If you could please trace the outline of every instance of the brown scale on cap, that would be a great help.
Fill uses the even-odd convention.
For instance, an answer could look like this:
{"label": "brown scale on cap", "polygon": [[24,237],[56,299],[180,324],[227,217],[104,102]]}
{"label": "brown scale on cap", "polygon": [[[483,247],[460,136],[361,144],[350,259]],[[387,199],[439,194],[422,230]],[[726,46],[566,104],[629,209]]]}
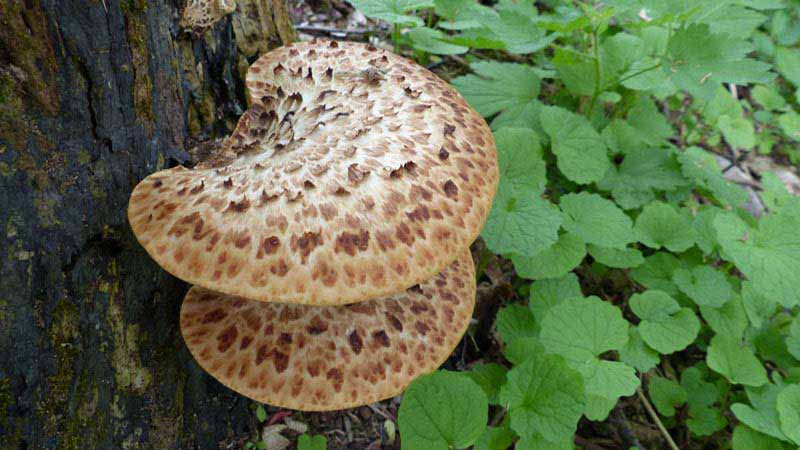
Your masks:
{"label": "brown scale on cap", "polygon": [[150,175],[135,188],[129,204],[128,218],[139,241],[162,267],[181,279],[219,292],[264,301],[318,305],[347,304],[390,295],[435,276],[476,238],[488,214],[498,181],[497,157],[492,133],[484,121],[453,88],[424,68],[395,54],[362,44],[319,40],[282,47],[259,58],[246,75],[253,106],[242,116],[233,134],[205,161],[192,169],[178,167]]}
{"label": "brown scale on cap", "polygon": [[179,25],[186,30],[201,34],[211,27],[224,16],[235,11],[236,7],[236,0],[188,0],[182,14]]}
{"label": "brown scale on cap", "polygon": [[188,293],[181,309],[181,330],[190,351],[203,368],[228,387],[254,400],[282,407],[310,411],[337,410],[370,403],[397,395],[416,377],[434,370],[450,355],[468,326],[475,302],[475,273],[470,252],[461,250],[458,259],[431,280],[395,296],[351,305],[326,307],[258,302],[225,295],[194,286]]}

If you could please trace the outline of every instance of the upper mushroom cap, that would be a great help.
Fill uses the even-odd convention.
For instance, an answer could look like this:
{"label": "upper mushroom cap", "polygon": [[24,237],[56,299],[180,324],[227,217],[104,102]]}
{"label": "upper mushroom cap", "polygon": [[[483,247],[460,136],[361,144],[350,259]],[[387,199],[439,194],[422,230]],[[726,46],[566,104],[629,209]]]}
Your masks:
{"label": "upper mushroom cap", "polygon": [[192,169],[177,167],[150,175],[134,189],[128,209],[129,220],[139,241],[163,268],[188,282],[228,294],[264,301],[311,304],[346,304],[393,294],[435,276],[476,238],[489,211],[499,179],[494,138],[485,122],[452,87],[424,68],[395,54],[362,44],[330,41],[314,41],[289,45],[266,54],[251,66],[246,80],[252,96],[252,106],[241,118],[234,132],[211,158]]}
{"label": "upper mushroom cap", "polygon": [[260,302],[221,294],[194,286],[189,292],[181,308],[181,330],[190,352],[202,367],[226,386],[254,400],[282,407],[310,411],[338,410],[366,404],[397,395],[416,377],[434,370],[449,356],[468,327],[475,301],[475,271],[469,250],[462,250],[458,259],[431,280],[392,297],[348,305],[322,307]]}

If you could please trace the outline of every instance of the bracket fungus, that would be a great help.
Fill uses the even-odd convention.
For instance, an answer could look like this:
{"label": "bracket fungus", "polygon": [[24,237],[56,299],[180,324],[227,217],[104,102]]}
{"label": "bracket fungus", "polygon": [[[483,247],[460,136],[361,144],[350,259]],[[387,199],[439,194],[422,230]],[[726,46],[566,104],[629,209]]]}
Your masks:
{"label": "bracket fungus", "polygon": [[226,386],[255,400],[277,406],[308,411],[342,409],[371,403],[397,395],[415,378],[438,368],[455,348],[469,324],[475,300],[475,273],[471,254],[465,248],[456,261],[431,280],[390,297],[341,306],[311,306],[260,302],[221,294],[194,286],[189,292],[181,308],[181,330],[190,352],[202,367]]}
{"label": "bracket fungus", "polygon": [[[316,41],[294,44],[266,53],[250,67],[246,80],[253,104],[242,116],[233,133],[212,157],[191,169],[177,167],[152,174],[135,187],[129,203],[128,216],[135,235],[154,260],[179,279],[216,291],[262,301],[319,305],[347,304],[387,296],[434,277],[477,237],[488,214],[498,181],[497,157],[492,133],[484,121],[451,86],[424,68],[390,52],[362,44],[331,41]],[[380,77],[367,74],[375,69]]]}
{"label": "bracket fungus", "polygon": [[232,133],[203,161],[192,168],[177,167],[152,174],[138,184],[131,195],[127,217],[138,240],[156,262],[177,277],[195,285],[187,294],[181,312],[181,329],[189,349],[201,366],[224,384],[250,398],[280,406],[304,410],[331,410],[361,405],[399,394],[415,377],[436,369],[456,346],[467,327],[475,303],[475,271],[468,247],[478,235],[490,209],[499,179],[495,142],[486,123],[452,87],[421,66],[387,51],[357,43],[315,40],[292,44],[267,53],[250,67],[246,81],[252,102]]}

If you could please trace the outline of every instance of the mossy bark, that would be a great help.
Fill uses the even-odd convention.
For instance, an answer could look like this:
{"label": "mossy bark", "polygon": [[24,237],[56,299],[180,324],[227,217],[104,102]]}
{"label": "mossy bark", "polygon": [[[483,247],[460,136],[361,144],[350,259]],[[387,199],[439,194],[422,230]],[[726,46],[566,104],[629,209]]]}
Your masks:
{"label": "mossy bark", "polygon": [[183,0],[1,0],[0,9],[0,449],[137,449],[216,449],[247,435],[252,415],[249,402],[215,382],[193,362],[180,337],[178,313],[187,286],[161,270],[136,242],[125,219],[130,190],[146,175],[164,167],[191,162],[187,148],[197,142],[226,135],[247,105],[242,71],[260,53],[293,38],[284,0],[240,0],[239,9],[201,37],[182,33],[177,24]]}

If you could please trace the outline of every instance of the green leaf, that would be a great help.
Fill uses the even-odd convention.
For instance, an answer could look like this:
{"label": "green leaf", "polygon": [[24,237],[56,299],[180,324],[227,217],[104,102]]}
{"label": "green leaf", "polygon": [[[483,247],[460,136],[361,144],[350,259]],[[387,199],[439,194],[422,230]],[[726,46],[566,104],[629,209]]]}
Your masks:
{"label": "green leaf", "polygon": [[498,396],[500,388],[505,382],[507,370],[501,365],[493,363],[487,364],[479,364],[474,366],[470,371],[464,373],[482,388],[487,397],[490,404],[498,404]]}
{"label": "green leaf", "polygon": [[682,166],[683,174],[688,178],[693,180],[705,189],[712,193],[714,197],[725,205],[740,206],[746,202],[748,197],[746,192],[738,186],[724,179],[719,168],[717,161],[711,154],[698,147],[689,147],[683,152],[679,154],[678,159]]}
{"label": "green leaf", "polygon": [[800,51],[796,49],[791,49],[783,47],[777,47],[776,50],[775,59],[776,67],[783,76],[797,87],[800,87]]}
{"label": "green leaf", "polygon": [[713,223],[718,213],[722,211],[721,209],[710,205],[704,205],[699,208],[696,213],[693,222],[693,226],[695,233],[697,246],[707,255],[712,253],[718,247],[715,229]]}
{"label": "green leaf", "polygon": [[542,108],[540,115],[541,124],[545,132],[551,137],[551,148],[557,159],[557,166],[567,178],[579,184],[587,184],[601,180],[610,167],[606,148],[604,142],[585,117],[578,115],[559,107],[550,106]]}
{"label": "green leaf", "polygon": [[505,344],[503,351],[504,355],[508,361],[515,365],[518,365],[531,358],[545,354],[545,350],[538,338],[539,337],[522,337],[520,338],[513,339]]}
{"label": "green leaf", "polygon": [[586,254],[586,247],[581,239],[570,233],[564,233],[559,238],[557,242],[539,252],[529,256],[517,253],[509,254],[519,276],[531,279],[558,278],[566,274],[582,262]]}
{"label": "green leaf", "polygon": [[578,368],[584,378],[587,398],[587,405],[585,414],[588,419],[597,421],[606,419],[618,401],[619,397],[633,395],[640,383],[636,374],[635,369],[621,362],[602,360],[593,360]]}
{"label": "green leaf", "polygon": [[428,0],[353,0],[351,3],[354,7],[368,17],[388,22],[394,24],[409,24],[422,25],[424,21],[420,18],[406,13],[420,9],[434,7],[432,1]]}
{"label": "green leaf", "polygon": [[551,246],[558,240],[558,231],[562,222],[562,216],[557,207],[547,201],[536,197],[523,199],[512,198],[505,200],[499,197],[493,204],[492,209],[483,229],[482,235],[489,249],[496,253],[503,254],[513,254],[534,255]]}
{"label": "green leaf", "polygon": [[697,336],[700,329],[700,323],[693,311],[688,308],[682,308],[674,299],[664,292],[651,290],[631,296],[629,303],[631,310],[642,319],[638,326],[640,334],[646,344],[661,353],[668,354],[682,350],[691,344]]}
{"label": "green leaf", "polygon": [[546,182],[546,168],[541,147],[536,133],[530,129],[520,128],[501,128],[494,133],[498,155],[500,178],[500,183],[497,196],[503,198],[521,198],[537,196],[543,192]]}
{"label": "green leaf", "polygon": [[748,325],[748,320],[741,297],[737,296],[720,308],[701,306],[700,310],[703,317],[715,333],[741,339]]}
{"label": "green leaf", "polygon": [[727,280],[724,274],[707,265],[701,265],[690,270],[686,269],[676,269],[673,273],[673,281],[681,291],[694,301],[699,306],[704,306],[713,308],[717,308],[721,307],[729,301],[733,295],[733,288]]}
{"label": "green leaf", "polygon": [[688,218],[678,212],[675,208],[668,204],[656,201],[645,206],[636,220],[634,228],[638,235],[641,242],[651,248],[658,249],[664,247],[675,252],[685,251],[695,243],[694,231]]}
{"label": "green leaf", "polygon": [[439,55],[448,55],[461,54],[466,52],[470,49],[466,46],[456,45],[448,42],[448,36],[438,30],[420,26],[410,29],[407,34],[411,41],[412,47],[417,50]]}
{"label": "green leaf", "polygon": [[792,356],[800,362],[800,316],[797,316],[792,322],[789,335],[786,339],[786,343],[787,349]]}
{"label": "green leaf", "polygon": [[490,116],[506,110],[522,108],[536,101],[540,88],[540,79],[533,68],[528,65],[496,62],[477,62],[469,66],[475,74],[467,75],[453,79],[452,83],[464,96],[472,107],[483,116]]}
{"label": "green leaf", "polygon": [[786,104],[786,100],[777,92],[771,87],[767,85],[757,85],[752,88],[750,93],[752,98],[759,104],[769,111],[782,110]]}
{"label": "green leaf", "polygon": [[547,35],[544,30],[536,25],[535,18],[518,10],[498,8],[498,14],[493,17],[487,16],[483,18],[482,24],[493,38],[503,43],[506,50],[511,53],[524,54],[536,52],[550,44],[556,38],[555,34]]}
{"label": "green leaf", "polygon": [[743,281],[741,291],[744,307],[751,324],[756,328],[760,328],[764,322],[768,321],[777,309],[779,305],[768,293],[757,290],[751,281]]}
{"label": "green leaf", "polygon": [[710,125],[715,125],[722,116],[737,117],[742,117],[743,113],[743,108],[737,99],[732,96],[729,90],[720,85],[717,88],[714,97],[704,105],[702,112],[705,119]]}
{"label": "green leaf", "polygon": [[719,393],[715,385],[703,380],[703,373],[695,366],[684,370],[681,375],[681,385],[687,393],[689,408],[689,414],[690,418],[686,421],[687,426],[694,435],[703,436],[710,435],[722,429],[727,425],[727,421],[721,413],[720,409],[709,407],[719,400]]}
{"label": "green leaf", "polygon": [[732,383],[758,387],[768,382],[766,370],[750,349],[742,345],[739,339],[728,336],[718,334],[713,337],[709,346],[706,360],[709,368],[722,375]]}
{"label": "green leaf", "polygon": [[781,384],[768,384],[758,388],[746,388],[746,392],[751,405],[740,403],[735,403],[730,406],[737,419],[744,423],[751,428],[759,432],[783,441],[788,441],[788,439],[781,430],[780,418],[777,409],[778,396],[784,388]]}
{"label": "green leaf", "polygon": [[574,273],[569,273],[559,278],[538,280],[531,284],[530,291],[529,307],[537,321],[541,321],[549,309],[563,301],[575,298],[583,297],[577,277]]}
{"label": "green leaf", "polygon": [[690,417],[686,422],[687,426],[694,436],[709,436],[723,429],[727,426],[728,422],[720,409],[714,408],[690,409],[689,413]]}
{"label": "green leaf", "polygon": [[732,446],[733,450],[791,450],[788,445],[770,436],[760,433],[745,425],[739,424],[734,430],[732,441]]}
{"label": "green leaf", "polygon": [[795,141],[800,141],[800,114],[798,114],[794,111],[790,111],[784,114],[783,114],[778,117],[778,122],[782,130],[786,136]]}
{"label": "green leaf", "polygon": [[502,340],[507,343],[514,339],[525,337],[533,337],[537,336],[538,326],[530,310],[522,305],[515,303],[511,303],[499,310],[497,314],[496,323],[497,330]]}
{"label": "green leaf", "polygon": [[559,47],[555,49],[553,63],[561,79],[569,91],[576,96],[589,96],[593,95],[595,88],[596,78],[593,59],[579,52],[566,48]]}
{"label": "green leaf", "polygon": [[595,297],[571,299],[558,304],[550,309],[541,324],[540,340],[548,352],[564,356],[573,368],[577,369],[584,378],[588,402],[587,417],[593,420],[603,420],[621,395],[632,395],[638,383],[634,369],[623,363],[598,359],[599,355],[610,350],[620,350],[628,341],[628,325],[618,308]]}
{"label": "green leaf", "polygon": [[475,445],[474,450],[507,450],[513,442],[514,434],[509,428],[508,421],[504,421],[503,425],[498,427],[487,427],[482,436],[478,440]]}
{"label": "green leaf", "polygon": [[484,6],[473,0],[434,0],[435,9],[435,13],[443,19],[437,23],[438,27],[445,29],[458,30],[481,27],[482,17],[494,16],[495,12],[490,8]]}
{"label": "green leaf", "polygon": [[685,263],[669,253],[663,252],[657,252],[652,255],[645,258],[645,263],[631,271],[631,276],[636,282],[649,289],[664,291],[668,294],[674,296],[679,294],[678,289],[672,281],[672,273],[678,268],[686,266]]}
{"label": "green leaf", "polygon": [[735,5],[726,5],[725,7],[719,8],[704,17],[703,22],[709,25],[713,33],[741,37],[750,37],[753,33],[761,24],[767,20],[767,16],[754,11],[750,9]]}
{"label": "green leaf", "polygon": [[665,116],[659,112],[658,108],[654,101],[648,96],[640,96],[632,106],[627,115],[627,120],[630,125],[639,130],[645,138],[647,142],[653,146],[658,146],[662,144],[674,135],[674,130]]}
{"label": "green leaf", "polygon": [[631,268],[636,267],[644,263],[644,258],[642,254],[638,249],[632,248],[619,249],[596,246],[597,245],[589,245],[588,248],[589,253],[597,262],[613,268]]}
{"label": "green leaf", "polygon": [[567,194],[561,197],[560,206],[564,214],[564,221],[562,226],[568,231],[580,237],[584,242],[619,249],[624,249],[628,243],[635,241],[632,230],[632,223],[629,217],[612,202],[596,194],[583,192]]}
{"label": "green leaf", "polygon": [[[609,149],[613,153],[617,153],[628,154],[637,151],[642,151],[649,152],[647,141],[647,136],[640,130],[634,127],[624,120],[620,119],[613,119],[602,131],[601,136]],[[642,158],[644,162],[648,158]]]}
{"label": "green leaf", "polygon": [[316,435],[302,434],[298,439],[298,450],[327,450],[327,440],[324,436],[320,435]]}
{"label": "green leaf", "polygon": [[405,394],[399,410],[398,421],[400,431],[402,435],[402,450],[428,449],[433,450],[461,449],[471,445],[483,434],[488,416],[488,405],[486,396],[481,388],[466,375],[454,372],[439,371],[420,377],[412,382]]}
{"label": "green leaf", "polygon": [[541,355],[529,359],[508,372],[506,384],[501,388],[500,401],[507,406],[511,420],[511,428],[524,438],[539,434],[551,442],[559,442],[565,439],[570,439],[576,430],[577,424],[585,406],[584,389],[580,374],[570,367],[559,355]]}
{"label": "green leaf", "polygon": [[619,167],[612,167],[597,185],[602,190],[609,191],[620,206],[626,209],[638,208],[648,203],[654,199],[656,190],[671,191],[688,184],[681,173],[676,157],[672,151],[661,148],[649,148],[641,146],[627,150],[624,158]]}
{"label": "green leaf", "polygon": [[695,96],[709,97],[719,82],[725,82],[737,84],[745,84],[753,82],[769,82],[772,78],[769,69],[770,65],[745,57],[752,49],[752,45],[741,37],[712,33],[707,24],[693,24],[676,30],[669,41],[668,50],[669,64],[664,69],[669,75],[674,84],[680,89],[685,89]]}
{"label": "green leaf", "polygon": [[664,416],[671,417],[675,416],[675,407],[685,404],[688,400],[687,392],[677,382],[663,377],[654,376],[649,379],[648,391],[654,405],[660,414]]}
{"label": "green leaf", "polygon": [[762,179],[761,179],[763,190],[761,194],[765,204],[770,211],[774,211],[783,210],[784,208],[800,210],[800,197],[793,195],[789,193],[786,186],[778,176],[771,172],[762,173]]}
{"label": "green leaf", "polygon": [[718,235],[718,239],[724,251],[724,257],[734,262],[741,272],[750,280],[757,291],[770,293],[770,297],[788,308],[800,303],[797,293],[800,289],[800,273],[796,269],[800,264],[800,233],[795,232],[800,228],[800,214],[783,214],[773,213],[762,217],[756,229],[751,229],[738,217],[731,213],[718,215],[714,222]]}
{"label": "green leaf", "polygon": [[788,385],[777,397],[777,406],[781,428],[784,434],[796,444],[800,445],[800,385]]}
{"label": "green leaf", "polygon": [[718,126],[726,140],[733,148],[738,149],[751,150],[756,144],[755,130],[752,121],[742,117],[732,117],[726,115],[719,117]]}
{"label": "green leaf", "polygon": [[262,405],[258,405],[256,409],[256,416],[259,422],[264,422],[267,418],[267,414],[265,409]]}
{"label": "green leaf", "polygon": [[621,361],[631,366],[644,373],[655,367],[659,363],[660,359],[659,354],[654,350],[647,346],[641,337],[637,327],[631,327],[629,333],[629,338],[628,342],[623,348],[618,351]]}

